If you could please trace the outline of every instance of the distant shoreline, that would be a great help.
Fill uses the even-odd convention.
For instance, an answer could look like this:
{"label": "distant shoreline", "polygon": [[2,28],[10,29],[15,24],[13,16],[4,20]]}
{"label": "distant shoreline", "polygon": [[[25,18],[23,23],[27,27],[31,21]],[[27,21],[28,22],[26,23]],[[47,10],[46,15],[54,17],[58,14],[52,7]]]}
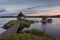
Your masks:
{"label": "distant shoreline", "polygon": [[[45,17],[43,16],[24,16],[27,18],[40,18]],[[0,16],[0,18],[17,18],[17,16]],[[48,18],[60,18],[60,16],[46,16]]]}

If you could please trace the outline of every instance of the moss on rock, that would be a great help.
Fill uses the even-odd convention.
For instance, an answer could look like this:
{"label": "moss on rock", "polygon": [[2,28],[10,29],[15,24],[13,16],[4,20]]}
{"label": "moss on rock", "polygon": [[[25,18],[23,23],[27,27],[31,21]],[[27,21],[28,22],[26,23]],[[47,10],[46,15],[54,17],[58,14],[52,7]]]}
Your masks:
{"label": "moss on rock", "polygon": [[4,29],[8,29],[12,26],[17,23],[24,25],[23,26],[28,28],[30,24],[31,23],[27,20],[13,20],[7,23],[3,26]]}

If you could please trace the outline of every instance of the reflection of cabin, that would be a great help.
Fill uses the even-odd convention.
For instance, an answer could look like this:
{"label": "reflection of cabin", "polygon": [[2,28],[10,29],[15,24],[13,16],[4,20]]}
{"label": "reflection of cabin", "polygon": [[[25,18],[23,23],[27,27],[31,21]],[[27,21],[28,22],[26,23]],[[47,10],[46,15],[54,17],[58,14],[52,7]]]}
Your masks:
{"label": "reflection of cabin", "polygon": [[49,22],[47,23],[52,23],[52,19],[47,19],[47,17],[45,16],[43,16],[41,21],[42,23],[46,23]]}
{"label": "reflection of cabin", "polygon": [[20,12],[17,17],[17,20],[25,19],[25,14],[24,16],[22,12]]}
{"label": "reflection of cabin", "polygon": [[47,17],[45,16],[43,16],[41,21],[42,23],[46,23],[47,21]]}

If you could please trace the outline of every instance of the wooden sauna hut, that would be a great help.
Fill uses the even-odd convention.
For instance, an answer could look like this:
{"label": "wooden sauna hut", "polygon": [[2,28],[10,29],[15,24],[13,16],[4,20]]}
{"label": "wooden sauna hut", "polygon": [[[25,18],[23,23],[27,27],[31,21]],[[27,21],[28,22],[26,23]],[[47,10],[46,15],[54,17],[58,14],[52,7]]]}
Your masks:
{"label": "wooden sauna hut", "polygon": [[25,19],[25,15],[23,15],[23,14],[20,10],[20,12],[17,17],[17,20],[24,20]]}

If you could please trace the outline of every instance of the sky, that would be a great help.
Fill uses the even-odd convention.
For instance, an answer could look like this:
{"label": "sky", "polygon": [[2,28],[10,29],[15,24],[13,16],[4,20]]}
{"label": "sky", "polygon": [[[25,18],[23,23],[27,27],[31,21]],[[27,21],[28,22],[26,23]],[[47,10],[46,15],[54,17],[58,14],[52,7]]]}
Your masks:
{"label": "sky", "polygon": [[[50,13],[51,12],[52,13],[56,12],[55,14],[60,11],[60,0],[0,0],[0,8],[6,9],[6,10],[24,10],[24,9],[29,10],[28,12],[31,12],[31,10],[34,10],[35,13],[36,9],[38,10],[38,7],[41,7],[41,8],[39,8],[39,9],[42,9],[40,11],[44,12],[44,13]],[[30,9],[32,9],[30,10]],[[46,11],[47,11],[47,12]]]}
{"label": "sky", "polygon": [[60,5],[60,0],[0,0],[0,7],[2,8],[11,9],[9,10],[16,9],[23,9],[32,7],[37,6],[41,6],[48,5],[52,6],[53,5],[58,5],[56,6]]}

